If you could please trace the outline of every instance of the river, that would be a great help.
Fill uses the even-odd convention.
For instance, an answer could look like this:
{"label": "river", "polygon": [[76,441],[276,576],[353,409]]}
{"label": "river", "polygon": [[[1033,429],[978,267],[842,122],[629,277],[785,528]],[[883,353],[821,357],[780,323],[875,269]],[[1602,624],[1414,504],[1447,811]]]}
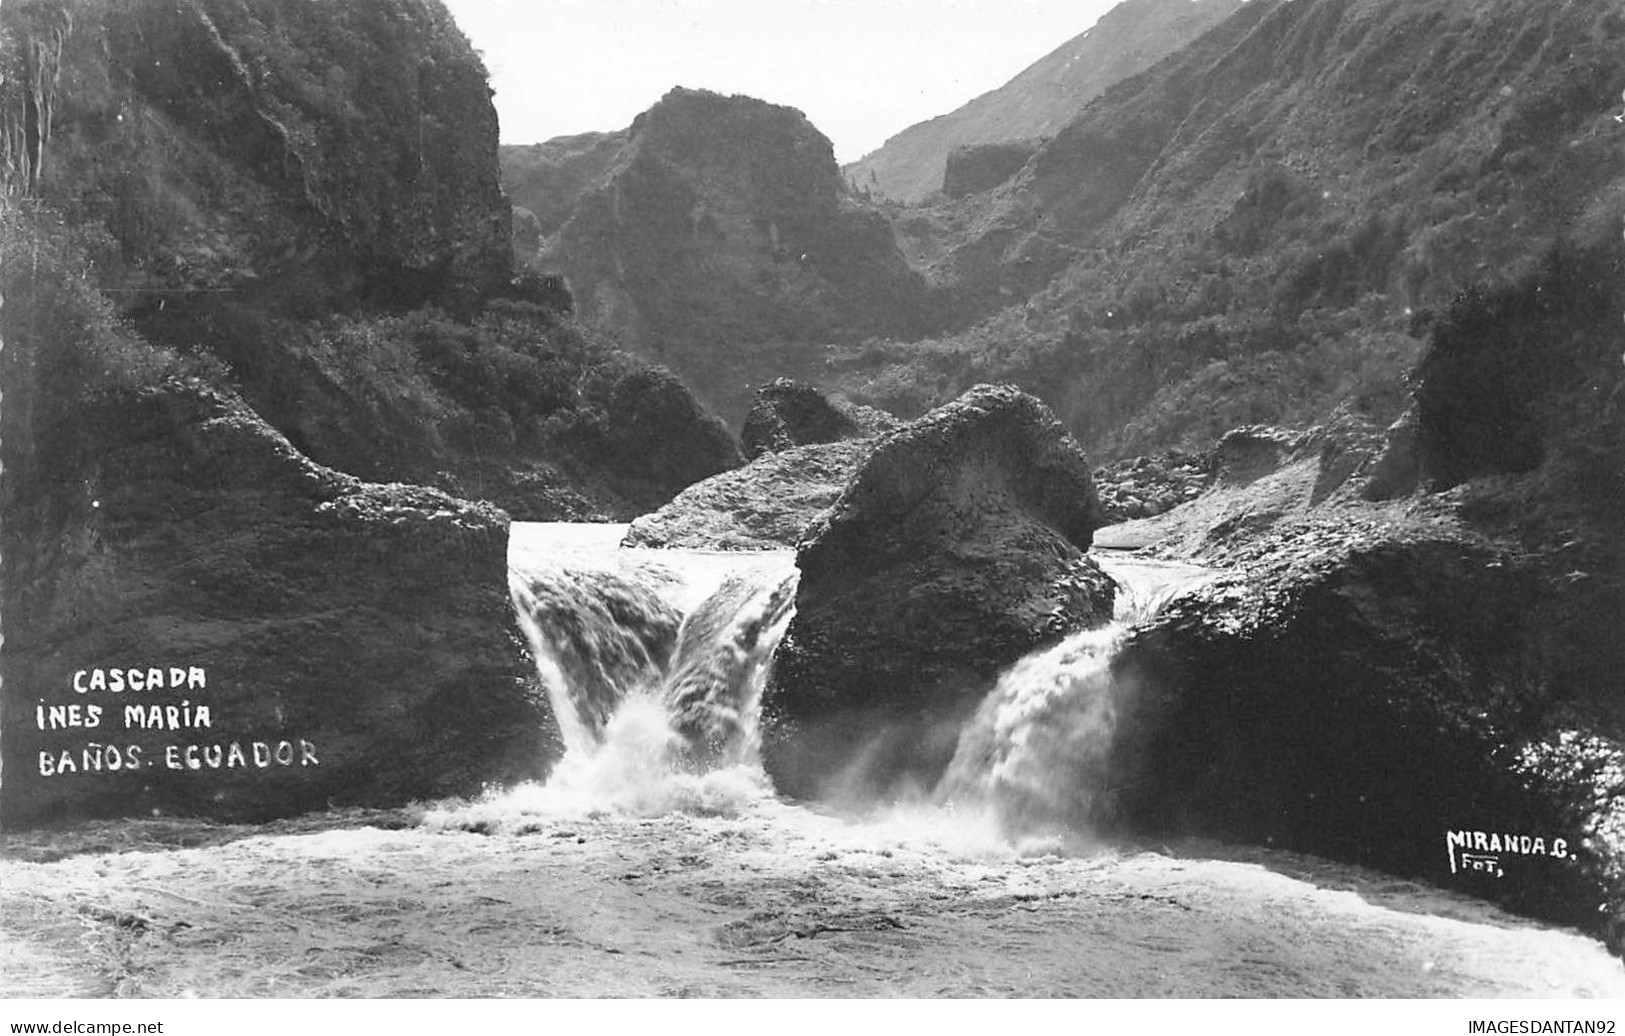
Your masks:
{"label": "river", "polygon": [[401,810],[311,816],[256,828],[139,820],[18,836],[0,867],[0,993],[11,996],[896,996],[1625,997],[1625,969],[1592,937],[1514,917],[1486,903],[1411,881],[1288,852],[1194,840],[1123,844],[1078,828],[1064,789],[1089,780],[1090,747],[1111,731],[1099,684],[1119,635],[1204,572],[1106,557],[1107,570],[1129,586],[1112,627],[1071,638],[1016,665],[988,694],[941,785],[929,792],[844,810],[780,800],[757,760],[754,711],[773,646],[788,620],[794,557],[615,550],[619,526],[515,526],[513,594],[552,687],[568,752],[548,782]]}

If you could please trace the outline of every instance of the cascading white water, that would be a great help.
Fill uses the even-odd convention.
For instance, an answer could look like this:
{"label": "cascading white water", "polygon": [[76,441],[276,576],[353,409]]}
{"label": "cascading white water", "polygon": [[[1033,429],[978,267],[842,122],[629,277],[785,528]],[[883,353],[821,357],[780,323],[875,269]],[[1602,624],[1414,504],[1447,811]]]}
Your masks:
{"label": "cascading white water", "polygon": [[550,524],[513,526],[509,591],[558,724],[566,752],[544,784],[512,789],[449,815],[432,811],[431,824],[523,829],[529,818],[616,813],[651,815],[669,812],[725,813],[772,793],[759,761],[759,703],[772,655],[791,617],[797,574],[791,553],[743,553],[622,550],[616,546],[626,526]]}
{"label": "cascading white water", "polygon": [[[516,525],[509,588],[559,725],[566,752],[544,785],[522,787],[464,809],[453,824],[486,828],[525,825],[524,817],[597,814],[726,813],[773,795],[759,760],[759,703],[774,651],[792,616],[797,574],[792,553],[749,554],[618,549],[622,526],[549,525]],[[886,805],[885,821],[960,843],[1018,842],[1038,836],[1073,843],[1086,832],[1091,798],[1103,785],[1105,761],[1122,689],[1112,686],[1109,661],[1128,630],[1207,572],[1190,566],[1106,558],[1101,563],[1120,585],[1114,623],[1075,635],[1019,661],[1001,676],[961,735],[955,759],[928,801]]]}
{"label": "cascading white water", "polygon": [[1113,621],[1104,627],[1081,631],[1023,659],[1002,674],[960,737],[955,754],[934,795],[938,805],[990,822],[1004,839],[1058,838],[1064,842],[1087,838],[1097,800],[1109,792],[1109,753],[1119,711],[1131,689],[1116,681],[1110,665],[1125,637],[1137,625],[1151,618],[1174,595],[1206,579],[1211,573],[1195,566],[1096,556],[1118,585]]}

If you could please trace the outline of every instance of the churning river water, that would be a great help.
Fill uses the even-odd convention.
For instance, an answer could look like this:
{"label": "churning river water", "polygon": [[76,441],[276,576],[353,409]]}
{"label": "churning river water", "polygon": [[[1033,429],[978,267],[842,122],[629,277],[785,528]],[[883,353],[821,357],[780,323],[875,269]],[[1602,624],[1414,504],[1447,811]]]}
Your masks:
{"label": "churning river water", "polygon": [[[1114,622],[1033,653],[1001,675],[961,734],[956,755],[936,788],[854,808],[787,802],[777,797],[759,759],[759,706],[774,648],[793,615],[794,552],[744,553],[620,549],[620,525],[518,524],[512,537],[511,592],[561,724],[566,753],[548,781],[429,811],[426,827],[525,836],[589,826],[646,847],[668,839],[667,893],[740,908],[713,933],[735,952],[732,968],[774,965],[773,990],[787,974],[850,991],[955,992],[947,974],[975,974],[957,992],[1177,995],[1584,995],[1625,993],[1625,973],[1594,939],[1518,919],[1468,897],[1302,855],[1206,842],[1126,846],[1097,840],[1077,819],[1114,728],[1108,661],[1127,632],[1210,571],[1101,551],[1096,557],[1120,586]],[[888,981],[866,988],[863,961],[885,963]],[[625,855],[638,874],[649,875],[648,848]],[[751,892],[722,877],[733,866]],[[961,921],[981,940],[951,935]],[[947,941],[920,940],[932,928]]]}
{"label": "churning river water", "polygon": [[151,827],[129,821],[72,835],[123,850],[0,855],[0,994],[11,996],[1006,996],[1625,997],[1625,969],[1594,938],[1524,920],[1453,892],[1299,854],[1192,840],[1122,845],[1090,837],[1077,820],[1114,724],[1106,664],[1124,632],[1205,572],[1107,557],[1106,568],[1124,587],[1116,622],[1037,651],[998,678],[961,733],[956,757],[936,788],[844,809],[780,799],[760,765],[757,714],[774,647],[792,616],[794,555],[618,550],[623,526],[515,525],[510,590],[557,714],[565,752],[547,781],[373,817],[320,816],[220,833],[207,825],[182,831],[190,847],[152,842]]}

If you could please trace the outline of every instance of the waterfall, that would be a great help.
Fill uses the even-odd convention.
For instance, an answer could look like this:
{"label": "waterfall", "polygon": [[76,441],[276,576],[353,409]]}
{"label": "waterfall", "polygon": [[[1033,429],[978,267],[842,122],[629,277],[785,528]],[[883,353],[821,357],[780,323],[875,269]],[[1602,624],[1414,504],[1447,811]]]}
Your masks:
{"label": "waterfall", "polygon": [[[510,594],[560,728],[566,751],[545,784],[507,792],[442,823],[505,828],[517,817],[671,812],[728,813],[773,795],[760,763],[760,701],[774,653],[793,613],[798,574],[791,552],[739,553],[624,549],[617,547],[624,525],[515,524],[510,567]],[[961,733],[951,765],[927,799],[883,808],[884,819],[966,843],[1008,843],[1057,835],[1070,844],[1088,833],[1097,803],[1109,792],[1108,756],[1118,710],[1130,689],[1114,685],[1110,663],[1125,635],[1175,594],[1209,575],[1200,567],[1106,557],[1100,563],[1119,584],[1114,622],[1074,634],[1017,662],[1000,676]]]}
{"label": "waterfall", "polygon": [[1112,662],[1129,631],[1154,616],[1170,598],[1208,578],[1210,571],[1195,566],[1096,556],[1118,585],[1113,621],[1103,627],[1078,632],[1021,660],[1004,672],[960,735],[954,756],[933,795],[939,806],[981,818],[1007,840],[1058,837],[1065,841],[1087,838],[1110,795],[1110,752],[1117,719],[1126,697],[1135,691],[1114,678]]}
{"label": "waterfall", "polygon": [[558,723],[566,752],[544,786],[523,789],[502,799],[502,807],[523,813],[578,814],[607,811],[647,814],[670,811],[727,812],[741,802],[771,794],[759,762],[759,703],[771,657],[791,617],[798,574],[790,552],[734,553],[619,549],[616,545],[625,526],[515,525],[510,562],[509,593]]}

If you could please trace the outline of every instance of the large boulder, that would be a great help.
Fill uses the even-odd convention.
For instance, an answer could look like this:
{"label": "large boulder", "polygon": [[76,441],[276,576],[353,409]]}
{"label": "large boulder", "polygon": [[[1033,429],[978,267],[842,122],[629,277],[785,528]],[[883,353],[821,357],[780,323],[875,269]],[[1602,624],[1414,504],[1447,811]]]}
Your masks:
{"label": "large boulder", "polygon": [[[80,816],[178,812],[227,819],[259,819],[337,804],[396,805],[417,798],[478,792],[485,783],[539,777],[558,752],[551,717],[518,637],[506,592],[507,518],[502,512],[413,486],[369,484],[309,462],[237,399],[192,380],[114,390],[74,412],[45,409],[27,379],[13,379],[8,390],[4,543],[3,754],[6,764],[0,814],[8,828]],[[7,354],[27,346],[8,337]]]}
{"label": "large boulder", "polygon": [[763,454],[805,445],[868,437],[896,429],[901,423],[884,412],[870,408],[832,402],[810,385],[787,378],[779,378],[759,390],[756,400],[746,417],[741,434],[741,443],[746,457],[753,459]]}
{"label": "large boulder", "polygon": [[1194,833],[1297,850],[1370,865],[1494,899],[1525,913],[1598,931],[1616,942],[1625,888],[1625,753],[1616,726],[1576,694],[1549,621],[1553,590],[1514,556],[1452,524],[1357,511],[1289,519],[1248,549],[1238,573],[1194,590],[1129,639],[1113,663],[1116,728],[1094,824],[1146,833]]}
{"label": "large boulder", "polygon": [[662,508],[632,521],[622,546],[718,550],[768,550],[793,548],[816,520],[833,504],[874,446],[861,440],[807,445],[761,455],[747,465],[695,483]]}
{"label": "large boulder", "polygon": [[1114,586],[1084,554],[1102,517],[1086,457],[1045,405],[1011,386],[980,386],[879,442],[828,512],[809,531],[799,547],[796,613],[777,653],[773,675],[764,699],[764,761],[780,792],[800,797],[884,793],[908,783],[931,784],[950,761],[958,731],[1002,669],[1047,640],[1109,619]]}
{"label": "large boulder", "polygon": [[577,422],[564,440],[582,482],[605,481],[616,496],[641,508],[659,507],[684,488],[721,471],[739,467],[739,446],[723,423],[707,412],[669,370],[628,362],[609,363],[582,379],[581,393],[601,419]]}

